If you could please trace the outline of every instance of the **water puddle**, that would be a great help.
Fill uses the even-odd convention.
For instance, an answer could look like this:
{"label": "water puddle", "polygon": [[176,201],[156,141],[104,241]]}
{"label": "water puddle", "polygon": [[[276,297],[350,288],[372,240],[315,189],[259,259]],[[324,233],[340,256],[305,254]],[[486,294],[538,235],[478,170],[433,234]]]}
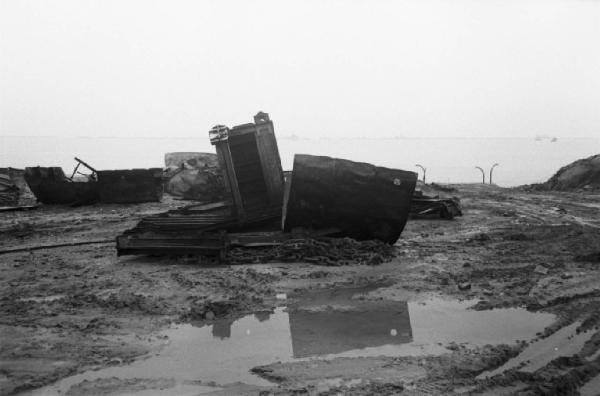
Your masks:
{"label": "water puddle", "polygon": [[600,391],[600,375],[597,375],[585,384],[579,389],[579,394],[582,396],[598,396]]}
{"label": "water puddle", "polygon": [[462,301],[433,298],[419,302],[396,302],[362,301],[355,298],[351,302],[344,301],[344,296],[331,296],[327,299],[304,300],[290,308],[289,319],[294,358],[301,358],[319,356],[323,358],[385,356],[410,356],[445,353],[450,351],[445,347],[452,343],[470,346],[482,346],[488,344],[511,344],[521,340],[529,340],[554,321],[555,315],[529,312],[523,309],[512,308],[483,311],[469,310],[478,301]]}
{"label": "water puddle", "polygon": [[[178,325],[164,332],[168,340],[161,353],[127,365],[92,371],[66,378],[49,387],[42,389],[43,395],[66,394],[70,387],[86,380],[91,381],[114,377],[121,379],[164,378],[174,379],[178,385],[191,381],[201,381],[201,385],[220,386],[238,382],[259,386],[271,386],[269,382],[250,373],[250,368],[279,361],[286,362],[310,359],[329,359],[341,357],[388,356],[411,356],[447,353],[449,344],[463,344],[468,347],[489,344],[514,343],[518,340],[529,340],[554,321],[555,315],[529,312],[522,309],[498,309],[487,311],[475,311],[467,309],[477,301],[460,301],[435,298],[419,302],[370,301],[363,296],[371,289],[340,289],[317,292],[297,299],[287,297],[288,307],[255,314],[233,321],[221,320],[205,327],[196,327],[190,324]],[[148,390],[134,395],[154,394]]]}
{"label": "water puddle", "polygon": [[547,338],[537,341],[528,346],[516,357],[508,361],[502,366],[494,370],[480,374],[477,378],[481,379],[500,374],[507,370],[515,368],[522,372],[532,373],[543,367],[551,361],[560,356],[570,356],[580,352],[584,345],[593,335],[594,331],[581,332],[577,334],[576,330],[582,323],[576,322],[568,326],[562,328]]}

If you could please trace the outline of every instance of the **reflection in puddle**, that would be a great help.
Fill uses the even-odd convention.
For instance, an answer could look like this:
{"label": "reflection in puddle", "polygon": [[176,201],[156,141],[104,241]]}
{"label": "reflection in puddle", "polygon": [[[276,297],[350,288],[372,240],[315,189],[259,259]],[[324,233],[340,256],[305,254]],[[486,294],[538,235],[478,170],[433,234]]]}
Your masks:
{"label": "reflection in puddle", "polygon": [[412,333],[407,302],[396,304],[394,308],[361,306],[360,310],[346,311],[325,310],[316,312],[300,310],[294,310],[289,313],[289,321],[294,359],[298,358],[342,353],[347,351],[381,346],[389,344],[404,344],[412,341]]}
{"label": "reflection in puddle", "polygon": [[[68,377],[52,386],[43,389],[33,394],[46,395],[66,394],[70,387],[85,380],[92,381],[99,379],[115,377],[121,379],[150,378],[167,378],[174,379],[178,386],[187,381],[212,381],[218,384],[227,384],[238,382],[255,385],[271,385],[271,383],[249,372],[251,367],[288,359],[292,356],[288,314],[280,307],[272,315],[251,315],[235,321],[218,321],[212,326],[197,327],[187,324],[176,326],[162,333],[168,337],[168,343],[159,354],[127,365],[111,367]],[[136,395],[147,395],[149,391],[144,393],[136,393]],[[164,394],[169,394],[169,390],[165,390]]]}
{"label": "reflection in puddle", "polygon": [[488,311],[474,311],[466,309],[475,302],[461,302],[452,300],[432,299],[422,302],[397,302],[367,301],[351,291],[333,295],[331,290],[326,297],[304,298],[297,302],[291,301],[288,309],[279,308],[272,312],[260,312],[235,321],[227,320],[216,321],[212,326],[196,327],[189,324],[176,326],[164,332],[169,341],[160,354],[127,365],[88,372],[67,378],[50,387],[43,389],[43,394],[63,394],[73,385],[82,381],[113,377],[121,378],[173,378],[180,384],[186,381],[212,381],[211,385],[222,385],[237,382],[261,386],[273,384],[250,373],[250,368],[279,361],[283,362],[313,358],[329,359],[339,357],[378,356],[400,356],[448,353],[444,346],[452,342],[473,345],[512,343],[518,340],[529,340],[554,321],[554,315],[534,313],[521,309],[499,309]]}

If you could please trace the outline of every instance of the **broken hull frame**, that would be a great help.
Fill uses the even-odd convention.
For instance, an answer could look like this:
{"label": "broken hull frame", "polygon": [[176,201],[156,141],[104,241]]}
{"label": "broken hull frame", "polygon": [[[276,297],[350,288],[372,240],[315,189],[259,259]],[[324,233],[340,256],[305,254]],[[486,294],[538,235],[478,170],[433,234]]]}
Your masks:
{"label": "broken hull frame", "polygon": [[87,181],[75,181],[67,177],[61,167],[37,167],[29,167],[25,169],[24,177],[29,187],[39,202],[46,204],[83,205],[93,204],[98,202],[107,203],[131,203],[154,202],[160,201],[163,192],[162,181],[162,168],[95,171]]}
{"label": "broken hull frame", "polygon": [[98,186],[96,180],[82,181],[73,181],[67,178],[61,167],[41,167],[26,167],[24,177],[29,187],[38,201],[47,204],[91,204],[97,202],[99,198]]}

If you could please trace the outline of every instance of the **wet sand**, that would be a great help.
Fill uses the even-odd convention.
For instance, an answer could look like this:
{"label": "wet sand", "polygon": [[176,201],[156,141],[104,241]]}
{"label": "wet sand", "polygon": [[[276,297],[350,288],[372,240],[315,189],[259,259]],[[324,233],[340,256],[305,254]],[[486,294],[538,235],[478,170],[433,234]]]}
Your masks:
{"label": "wet sand", "polygon": [[[465,215],[454,220],[410,220],[397,245],[398,255],[393,261],[375,266],[324,267],[305,263],[268,263],[232,266],[191,258],[117,256],[113,243],[73,246],[0,255],[0,394],[95,394],[99,395],[204,394],[388,394],[574,394],[580,388],[589,394],[600,373],[600,266],[584,256],[600,251],[600,194],[529,192],[478,185],[456,185]],[[46,206],[34,211],[0,213],[0,249],[63,243],[110,240],[148,214],[161,212],[183,204],[168,200],[163,203],[132,205],[97,205],[75,208]]]}

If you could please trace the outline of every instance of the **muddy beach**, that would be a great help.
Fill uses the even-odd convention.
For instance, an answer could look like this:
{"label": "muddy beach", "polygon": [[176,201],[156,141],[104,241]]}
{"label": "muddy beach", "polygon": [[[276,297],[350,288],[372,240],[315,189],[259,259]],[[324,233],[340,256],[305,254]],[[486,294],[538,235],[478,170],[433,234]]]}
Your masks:
{"label": "muddy beach", "polygon": [[454,185],[465,214],[451,221],[439,219],[409,220],[390,261],[377,265],[324,266],[307,263],[263,263],[227,266],[214,260],[189,257],[116,256],[114,237],[135,224],[142,217],[182,205],[177,201],[129,205],[98,204],[79,208],[44,206],[32,211],[2,213],[0,220],[0,249],[92,241],[97,243],[0,254],[0,356],[0,394],[38,395],[273,394],[400,394],[405,395],[598,394],[600,367],[600,215],[600,194],[505,189],[486,185]]}

